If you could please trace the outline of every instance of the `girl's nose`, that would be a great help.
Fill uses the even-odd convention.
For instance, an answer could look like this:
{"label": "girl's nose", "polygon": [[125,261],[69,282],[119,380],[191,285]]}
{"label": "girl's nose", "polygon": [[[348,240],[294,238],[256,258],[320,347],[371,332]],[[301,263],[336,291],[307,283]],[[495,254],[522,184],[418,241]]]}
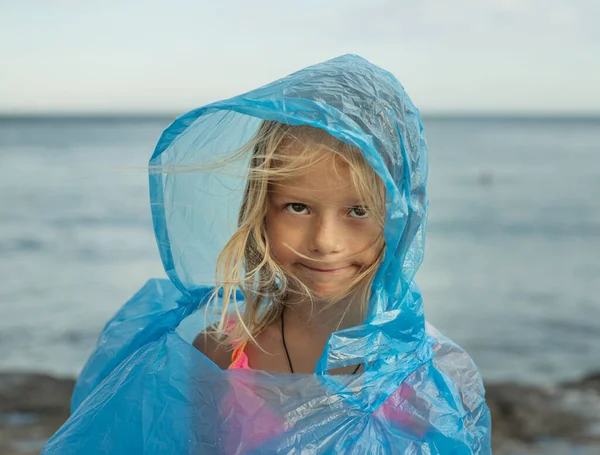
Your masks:
{"label": "girl's nose", "polygon": [[333,218],[321,216],[315,219],[314,225],[311,230],[311,243],[310,247],[312,251],[324,255],[334,253],[340,251],[342,248],[343,236],[341,226],[339,226]]}

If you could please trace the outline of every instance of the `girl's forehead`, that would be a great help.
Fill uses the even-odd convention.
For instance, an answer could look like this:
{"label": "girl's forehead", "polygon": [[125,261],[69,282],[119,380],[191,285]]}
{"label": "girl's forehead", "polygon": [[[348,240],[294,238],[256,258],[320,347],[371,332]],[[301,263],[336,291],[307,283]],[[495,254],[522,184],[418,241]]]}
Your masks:
{"label": "girl's forehead", "polygon": [[326,175],[327,173],[338,174],[341,172],[348,173],[349,168],[349,164],[341,151],[333,147],[320,143],[310,142],[300,143],[296,141],[278,147],[272,158],[274,167],[282,170],[284,175],[296,175],[301,176],[305,174],[313,174],[318,171],[323,171]]}
{"label": "girl's forehead", "polygon": [[318,201],[326,201],[330,203],[337,201],[345,203],[349,201],[358,201],[360,197],[359,193],[354,186],[348,169],[343,170],[339,169],[337,170],[331,169],[325,166],[321,167],[317,166],[313,168],[307,168],[305,172],[296,173],[276,182],[273,182],[270,186],[270,192],[272,196],[281,197],[303,198]]}
{"label": "girl's forehead", "polygon": [[331,152],[321,151],[321,153],[315,152],[293,158],[282,166],[282,175],[275,183],[285,186],[309,186],[317,188],[331,186],[349,186],[351,179],[351,172],[349,164],[339,156]]}
{"label": "girl's forehead", "polygon": [[361,175],[363,179],[371,170],[368,164],[355,156],[346,156],[346,154],[361,153],[360,150],[347,150],[339,147],[340,143],[334,143],[332,137],[324,141],[319,138],[306,138],[302,140],[297,136],[291,141],[287,141],[276,150],[271,166],[273,172],[269,179],[269,192],[274,196],[285,196],[315,200],[323,199],[332,204],[338,202],[344,204],[349,202],[358,203],[367,196],[357,186],[357,180]]}

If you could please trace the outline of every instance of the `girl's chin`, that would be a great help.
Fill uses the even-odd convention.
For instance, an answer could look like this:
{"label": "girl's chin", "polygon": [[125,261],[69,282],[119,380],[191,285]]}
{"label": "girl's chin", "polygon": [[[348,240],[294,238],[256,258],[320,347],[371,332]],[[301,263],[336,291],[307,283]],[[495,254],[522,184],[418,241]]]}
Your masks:
{"label": "girl's chin", "polygon": [[[301,282],[310,292],[314,298],[326,300],[334,299],[335,300],[340,299],[346,295],[352,282],[352,277],[328,276],[322,279],[315,279],[312,277],[301,276],[296,275],[295,279]],[[292,281],[292,286],[297,293],[301,294],[305,293],[305,289],[297,284],[295,286]]]}
{"label": "girl's chin", "polygon": [[347,292],[346,288],[327,286],[321,286],[307,285],[311,292],[315,298],[324,300],[339,299],[343,297]]}

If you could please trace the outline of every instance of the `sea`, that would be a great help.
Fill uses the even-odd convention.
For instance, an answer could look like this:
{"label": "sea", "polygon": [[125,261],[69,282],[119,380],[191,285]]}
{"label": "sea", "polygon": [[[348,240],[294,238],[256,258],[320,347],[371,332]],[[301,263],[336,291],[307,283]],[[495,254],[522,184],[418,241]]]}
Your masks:
{"label": "sea", "polygon": [[[577,379],[600,370],[600,117],[423,116],[429,152],[429,217],[425,259],[416,277],[423,294],[427,320],[471,353],[486,381],[512,381],[535,384],[550,384]],[[109,317],[151,277],[165,277],[154,238],[149,205],[146,166],[158,138],[174,117],[167,115],[140,117],[109,116],[97,117],[0,117],[0,370],[41,372],[61,376],[75,376],[82,369]]]}

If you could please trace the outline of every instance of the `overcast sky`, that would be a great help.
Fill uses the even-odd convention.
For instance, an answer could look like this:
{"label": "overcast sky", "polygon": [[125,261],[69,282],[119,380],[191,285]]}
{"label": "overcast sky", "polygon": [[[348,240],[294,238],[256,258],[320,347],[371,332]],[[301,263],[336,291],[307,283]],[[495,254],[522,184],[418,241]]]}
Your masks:
{"label": "overcast sky", "polygon": [[600,0],[307,0],[301,1],[267,0],[0,0],[0,113],[45,112],[160,112],[177,113],[254,88],[308,65],[346,53],[356,53],[395,73],[422,112],[457,111],[555,111],[600,113]]}

